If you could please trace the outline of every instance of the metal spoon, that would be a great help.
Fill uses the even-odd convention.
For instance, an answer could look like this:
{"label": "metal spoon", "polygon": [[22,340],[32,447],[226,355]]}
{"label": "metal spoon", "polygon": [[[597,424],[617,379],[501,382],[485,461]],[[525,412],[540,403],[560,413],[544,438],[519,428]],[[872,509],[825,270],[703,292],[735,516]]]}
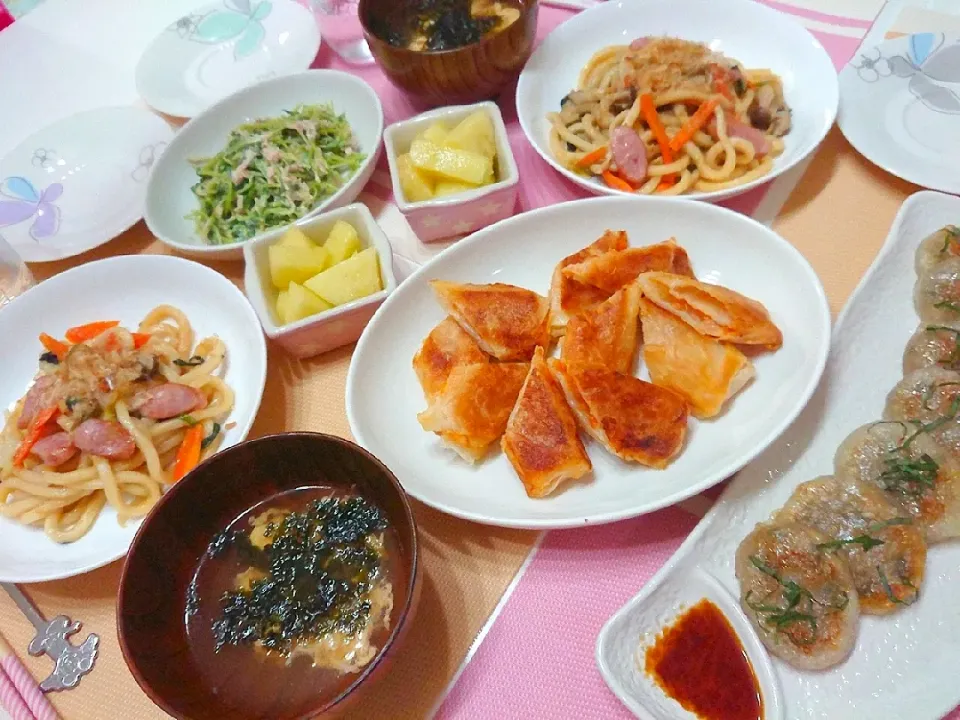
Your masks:
{"label": "metal spoon", "polygon": [[35,628],[37,633],[28,646],[28,651],[31,655],[38,656],[45,653],[54,660],[55,666],[51,674],[38,685],[43,692],[58,691],[75,687],[82,676],[91,671],[97,657],[100,638],[97,634],[92,633],[78,646],[72,644],[68,638],[79,631],[82,623],[73,621],[65,615],[59,615],[47,622],[30,600],[14,583],[0,583],[4,589]]}

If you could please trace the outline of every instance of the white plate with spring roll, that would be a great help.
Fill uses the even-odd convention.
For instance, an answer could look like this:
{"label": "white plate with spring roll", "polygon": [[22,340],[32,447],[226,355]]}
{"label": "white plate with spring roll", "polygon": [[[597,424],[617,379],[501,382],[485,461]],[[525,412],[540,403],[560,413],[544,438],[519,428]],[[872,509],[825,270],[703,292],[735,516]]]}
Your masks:
{"label": "white plate with spring roll", "polygon": [[73,576],[123,557],[140,523],[168,486],[218,450],[243,440],[250,430],[260,402],[266,375],[266,346],[256,316],[243,294],[220,274],[192,261],[167,256],[133,255],[92,262],[54,276],[15,299],[0,312],[0,337],[4,338],[4,371],[0,380],[0,407],[5,411],[0,436],[0,530],[5,540],[0,549],[0,581],[35,582]]}
{"label": "white plate with spring roll", "polygon": [[[407,279],[377,312],[358,343],[347,378],[347,416],[356,440],[390,467],[409,494],[442,511],[471,520],[503,526],[535,528],[573,527],[632,517],[678,502],[730,476],[773,441],[802,409],[820,377],[829,345],[829,312],[819,279],[804,258],[786,241],[753,220],[715,206],[659,198],[640,208],[628,198],[595,198],[541,209],[498,223],[450,247]],[[722,342],[693,329],[667,308],[666,294],[687,292],[726,293],[756,315],[760,335]]]}
{"label": "white plate with spring roll", "polygon": [[706,599],[726,618],[752,669],[761,700],[759,717],[824,719],[842,717],[935,719],[943,716],[960,702],[952,670],[960,660],[960,621],[953,592],[960,564],[960,545],[943,542],[960,534],[960,473],[956,469],[960,374],[960,306],[956,281],[960,274],[960,198],[922,191],[906,200],[880,253],[847,304],[834,329],[831,354],[821,386],[795,424],[759,458],[740,472],[698,527],[650,583],[606,623],[597,640],[597,663],[609,687],[639,717],[660,720],[691,717],[665,688],[661,649],[688,609]]}
{"label": "white plate with spring roll", "polygon": [[[631,0],[611,0],[581,13],[556,28],[537,48],[523,70],[517,88],[517,115],[527,139],[544,160],[567,178],[595,194],[668,195],[715,201],[741,193],[778,177],[812,153],[822,141],[836,118],[839,94],[836,70],[824,48],[805,28],[785,14],[750,0],[649,0],[640,12]],[[644,107],[644,95],[650,95],[650,110]]]}

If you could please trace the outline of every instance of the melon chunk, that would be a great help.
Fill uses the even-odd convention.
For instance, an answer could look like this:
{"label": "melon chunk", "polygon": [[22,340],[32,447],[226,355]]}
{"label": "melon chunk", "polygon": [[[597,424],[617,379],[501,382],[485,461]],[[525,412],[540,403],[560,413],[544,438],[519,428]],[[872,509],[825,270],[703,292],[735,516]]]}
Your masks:
{"label": "melon chunk", "polygon": [[370,247],[320,273],[306,281],[305,287],[333,306],[341,305],[370,295],[383,289],[376,248]]}
{"label": "melon chunk", "polygon": [[471,151],[444,147],[419,137],[411,146],[409,155],[413,165],[423,171],[431,173],[442,178],[478,185],[493,181],[493,166],[491,158]]}
{"label": "melon chunk", "polygon": [[460,122],[446,137],[444,141],[445,146],[470,151],[494,159],[497,153],[495,133],[493,123],[488,113],[482,110],[477,110]]}
{"label": "melon chunk", "polygon": [[335,265],[358,253],[362,247],[357,230],[351,225],[344,221],[337,221],[328,235],[323,247],[329,252],[331,259],[331,265]]}
{"label": "melon chunk", "polygon": [[307,247],[280,243],[268,247],[268,262],[272,283],[279,290],[284,290],[293,282],[302,282],[307,279],[326,269],[330,264],[331,259],[330,254],[325,248],[314,245]]}
{"label": "melon chunk", "polygon": [[332,305],[298,283],[292,281],[287,292],[287,298],[283,309],[284,313],[280,318],[284,324],[290,324],[332,308]]}

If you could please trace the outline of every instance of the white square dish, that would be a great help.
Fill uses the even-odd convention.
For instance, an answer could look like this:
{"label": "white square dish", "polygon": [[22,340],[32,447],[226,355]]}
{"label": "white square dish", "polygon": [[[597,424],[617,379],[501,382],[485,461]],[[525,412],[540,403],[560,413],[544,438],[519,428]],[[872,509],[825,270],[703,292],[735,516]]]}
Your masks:
{"label": "white square dish", "polygon": [[[384,142],[390,169],[395,201],[416,234],[424,242],[440,240],[454,236],[468,234],[514,214],[519,186],[519,172],[508,140],[505,123],[499,108],[495,103],[488,101],[477,104],[439,108],[389,126],[384,132]],[[478,110],[482,110],[489,115],[493,123],[497,146],[497,182],[463,193],[417,202],[407,201],[402,190],[396,158],[407,151],[416,136],[434,122],[443,121],[455,124]]]}
{"label": "white square dish", "polygon": [[286,325],[281,325],[274,312],[278,292],[271,282],[268,261],[268,248],[280,240],[287,228],[279,229],[243,247],[246,265],[244,276],[245,291],[257,314],[266,335],[298,358],[310,357],[353,342],[358,338],[376,310],[397,285],[392,266],[392,253],[389,241],[366,206],[358,202],[320,215],[298,221],[295,225],[314,241],[321,242],[338,220],[347,222],[357,229],[363,248],[373,247],[377,250],[383,290],[368,296]]}

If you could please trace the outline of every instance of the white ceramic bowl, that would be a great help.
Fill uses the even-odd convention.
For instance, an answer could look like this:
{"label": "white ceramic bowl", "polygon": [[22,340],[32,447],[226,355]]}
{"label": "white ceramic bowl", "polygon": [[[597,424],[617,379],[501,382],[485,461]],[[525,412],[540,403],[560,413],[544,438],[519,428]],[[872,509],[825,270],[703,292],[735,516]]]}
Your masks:
{"label": "white ceramic bowl", "polygon": [[[0,409],[7,411],[24,395],[36,374],[41,347],[36,337],[43,331],[60,338],[67,328],[96,320],[115,319],[127,327],[135,327],[151,309],[162,304],[173,304],[186,314],[199,338],[216,334],[224,341],[228,353],[222,378],[235,390],[235,406],[227,421],[236,424],[224,432],[223,448],[245,440],[259,408],[266,376],[266,344],[250,304],[236,286],[218,272],[183,258],[157,255],[128,255],[92,262],[58,274],[21,295],[0,311],[0,344],[3,370],[0,374]],[[35,582],[73,576],[101,566],[124,556],[140,522],[120,526],[114,509],[106,507],[88,534],[72,544],[57,545],[39,530],[0,517],[0,582]]]}
{"label": "white ceramic bowl", "polygon": [[584,177],[563,167],[551,154],[548,140],[549,122],[546,115],[559,109],[561,99],[575,88],[581,69],[595,52],[608,45],[627,44],[638,37],[666,35],[704,43],[751,68],[769,68],[783,80],[785,97],[793,112],[793,130],[784,138],[785,150],[776,160],[769,175],[723,191],[688,193],[683,198],[715,201],[737,195],[771,180],[798,164],[818,147],[835,120],[838,104],[837,72],[824,48],[807,30],[789,16],[751,0],[646,0],[640,5],[634,0],[609,0],[583,12],[560,25],[537,47],[521,74],[517,89],[517,112],[522,129],[535,150],[561,174],[595,194],[620,195],[643,198],[648,196],[614,190],[600,181]]}
{"label": "white ceramic bowl", "polygon": [[215,0],[180,17],[157,35],[140,57],[135,72],[137,91],[150,106],[166,114],[181,117],[192,117],[223,97],[255,82],[308,69],[316,56],[322,39],[310,9],[292,0]]}
{"label": "white ceramic bowl", "polygon": [[393,256],[389,241],[366,206],[359,202],[320,215],[298,221],[296,225],[318,243],[323,243],[336,221],[342,220],[352,225],[358,232],[363,248],[374,247],[378,254],[383,290],[371,295],[286,325],[281,325],[274,310],[278,292],[271,282],[268,258],[268,248],[280,240],[285,230],[275,231],[246,245],[243,250],[246,265],[244,279],[246,293],[258,316],[265,333],[297,358],[310,357],[356,341],[377,309],[397,285],[393,269]]}
{"label": "white ceramic bowl", "polygon": [[333,195],[318,204],[306,217],[353,202],[372,175],[380,154],[383,129],[383,111],[375,91],[364,81],[348,73],[332,70],[312,70],[269,80],[246,88],[217,103],[190,121],[178,132],[152,170],[147,189],[145,220],[150,230],[164,243],[184,254],[211,259],[240,259],[245,241],[227,245],[208,245],[195,232],[193,221],[185,218],[198,204],[191,189],[198,179],[188,159],[213,155],[223,148],[230,132],[239,125],[260,118],[275,117],[299,104],[332,103],[336,112],[344,113],[366,158],[356,173]]}
{"label": "white ceramic bowl", "polygon": [[[641,204],[630,198],[596,198],[550,206],[519,215],[480,231],[448,248],[402,283],[380,308],[362,336],[353,355],[346,385],[347,416],[355,439],[389,466],[409,494],[439,510],[470,520],[504,526],[534,528],[578,527],[636,516],[681,501],[729,477],[776,439],[805,406],[823,371],[830,340],[830,313],[821,283],[811,266],[793,246],[764,225],[719,206],[655,197]],[[529,499],[509,462],[498,449],[478,465],[468,465],[418,424],[417,413],[427,407],[411,362],[429,331],[446,316],[428,283],[432,278],[474,283],[508,282],[546,295],[555,265],[563,258],[591,243],[607,229],[626,229],[633,247],[659,242],[673,236],[687,251],[698,278],[725,286],[763,302],[784,335],[782,349],[755,357],[756,378],[730,401],[722,415],[710,421],[690,420],[685,449],[668,468],[659,471],[621,462],[595,443],[588,445],[595,472],[588,481],[572,484],[546,499]]]}
{"label": "white ceramic bowl", "polygon": [[[519,186],[519,172],[508,138],[505,124],[499,107],[494,102],[486,101],[477,104],[439,108],[387,127],[384,136],[385,147],[389,164],[395,202],[419,238],[425,242],[447,239],[454,236],[468,234],[514,214]],[[408,151],[415,137],[435,121],[442,121],[450,128],[478,110],[487,113],[493,122],[497,146],[497,182],[464,193],[418,202],[407,202],[402,191],[396,157]]]}

